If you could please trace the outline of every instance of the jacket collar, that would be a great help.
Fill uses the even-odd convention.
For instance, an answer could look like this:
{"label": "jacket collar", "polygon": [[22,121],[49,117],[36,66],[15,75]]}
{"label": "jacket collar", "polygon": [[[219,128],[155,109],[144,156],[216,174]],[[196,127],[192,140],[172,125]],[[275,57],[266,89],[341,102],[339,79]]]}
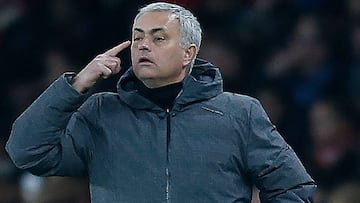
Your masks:
{"label": "jacket collar", "polygon": [[[196,59],[191,74],[187,75],[183,81],[183,87],[175,101],[173,109],[177,110],[187,105],[198,101],[205,100],[212,98],[219,94],[223,91],[221,75],[218,68],[206,61],[201,59]],[[117,89],[121,100],[131,107],[137,109],[149,109],[158,111],[162,111],[162,109],[150,101],[139,94],[136,88],[136,80],[137,80],[132,68],[131,68],[125,72],[118,82]]]}

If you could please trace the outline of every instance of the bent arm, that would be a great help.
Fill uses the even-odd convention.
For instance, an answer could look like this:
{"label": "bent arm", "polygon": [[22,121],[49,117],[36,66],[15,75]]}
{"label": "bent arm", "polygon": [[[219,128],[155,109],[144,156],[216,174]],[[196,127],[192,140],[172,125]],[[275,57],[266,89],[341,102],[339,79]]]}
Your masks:
{"label": "bent arm", "polygon": [[270,121],[268,117],[258,101],[254,101],[250,112],[249,119],[250,130],[249,134],[248,155],[247,160],[252,177],[260,191],[260,198],[262,202],[312,202],[316,187],[315,183],[306,170],[293,150],[284,140]]}
{"label": "bent arm", "polygon": [[47,176],[51,175],[70,176],[82,176],[86,174],[86,159],[85,155],[80,153],[82,151],[76,148],[77,144],[74,137],[67,128],[69,124],[70,119],[77,123],[77,128],[82,128],[85,134],[87,130],[86,125],[79,114],[73,114],[83,102],[86,97],[74,90],[68,82],[71,74],[64,74],[42,93],[26,111],[15,120],[10,137],[6,145],[6,149],[10,157],[17,167],[31,172],[36,175]]}

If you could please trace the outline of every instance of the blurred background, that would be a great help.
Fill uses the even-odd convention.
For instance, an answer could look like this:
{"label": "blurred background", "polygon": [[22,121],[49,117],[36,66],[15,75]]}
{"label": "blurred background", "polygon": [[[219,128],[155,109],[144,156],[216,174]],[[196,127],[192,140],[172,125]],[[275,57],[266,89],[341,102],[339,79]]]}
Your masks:
{"label": "blurred background", "polygon": [[[188,7],[198,18],[204,31],[203,42],[199,55],[220,67],[224,78],[224,89],[258,98],[285,139],[293,148],[319,186],[316,196],[316,203],[360,203],[360,50],[360,0],[176,0],[170,1]],[[55,177],[49,178],[40,178],[16,169],[7,156],[4,147],[10,133],[12,123],[49,84],[66,71],[79,71],[95,56],[123,41],[130,38],[132,21],[138,9],[144,5],[154,1],[96,0],[0,0],[0,91],[1,95],[0,104],[0,203],[36,202],[49,203],[90,203],[87,180]],[[93,91],[116,91],[115,86],[119,76],[115,76],[98,84]],[[130,66],[128,50],[121,54],[124,69]],[[258,202],[256,187],[253,202]]]}

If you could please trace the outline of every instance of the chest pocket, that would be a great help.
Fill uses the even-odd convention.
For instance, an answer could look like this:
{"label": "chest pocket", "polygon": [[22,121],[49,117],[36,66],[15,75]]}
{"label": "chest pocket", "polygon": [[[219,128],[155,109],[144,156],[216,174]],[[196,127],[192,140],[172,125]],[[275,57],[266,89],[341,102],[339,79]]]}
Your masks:
{"label": "chest pocket", "polygon": [[186,162],[193,164],[194,162],[198,164],[198,167],[209,167],[209,165],[216,166],[214,165],[221,166],[228,165],[231,167],[236,167],[229,165],[233,165],[233,159],[239,156],[238,136],[235,129],[232,126],[230,117],[223,112],[206,106],[202,106],[191,112],[183,112],[172,118],[171,119],[171,136],[170,149],[171,155],[178,160],[183,158],[186,165]]}

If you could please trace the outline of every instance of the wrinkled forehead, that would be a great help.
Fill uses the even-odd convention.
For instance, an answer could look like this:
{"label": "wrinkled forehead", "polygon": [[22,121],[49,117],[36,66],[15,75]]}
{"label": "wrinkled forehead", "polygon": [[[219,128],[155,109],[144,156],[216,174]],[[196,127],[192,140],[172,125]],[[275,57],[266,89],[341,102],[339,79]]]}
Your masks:
{"label": "wrinkled forehead", "polygon": [[155,10],[151,11],[148,11],[140,12],[135,16],[134,21],[134,23],[137,19],[146,14],[153,13],[165,13],[170,16],[171,16],[176,19],[180,18],[179,17],[178,15],[171,11],[165,10]]}
{"label": "wrinkled forehead", "polygon": [[132,27],[132,31],[134,31],[134,28],[161,27],[166,26],[167,28],[170,24],[171,25],[179,27],[179,22],[178,18],[174,13],[167,11],[154,11],[152,12],[146,12],[139,15],[134,19],[134,22]]}

